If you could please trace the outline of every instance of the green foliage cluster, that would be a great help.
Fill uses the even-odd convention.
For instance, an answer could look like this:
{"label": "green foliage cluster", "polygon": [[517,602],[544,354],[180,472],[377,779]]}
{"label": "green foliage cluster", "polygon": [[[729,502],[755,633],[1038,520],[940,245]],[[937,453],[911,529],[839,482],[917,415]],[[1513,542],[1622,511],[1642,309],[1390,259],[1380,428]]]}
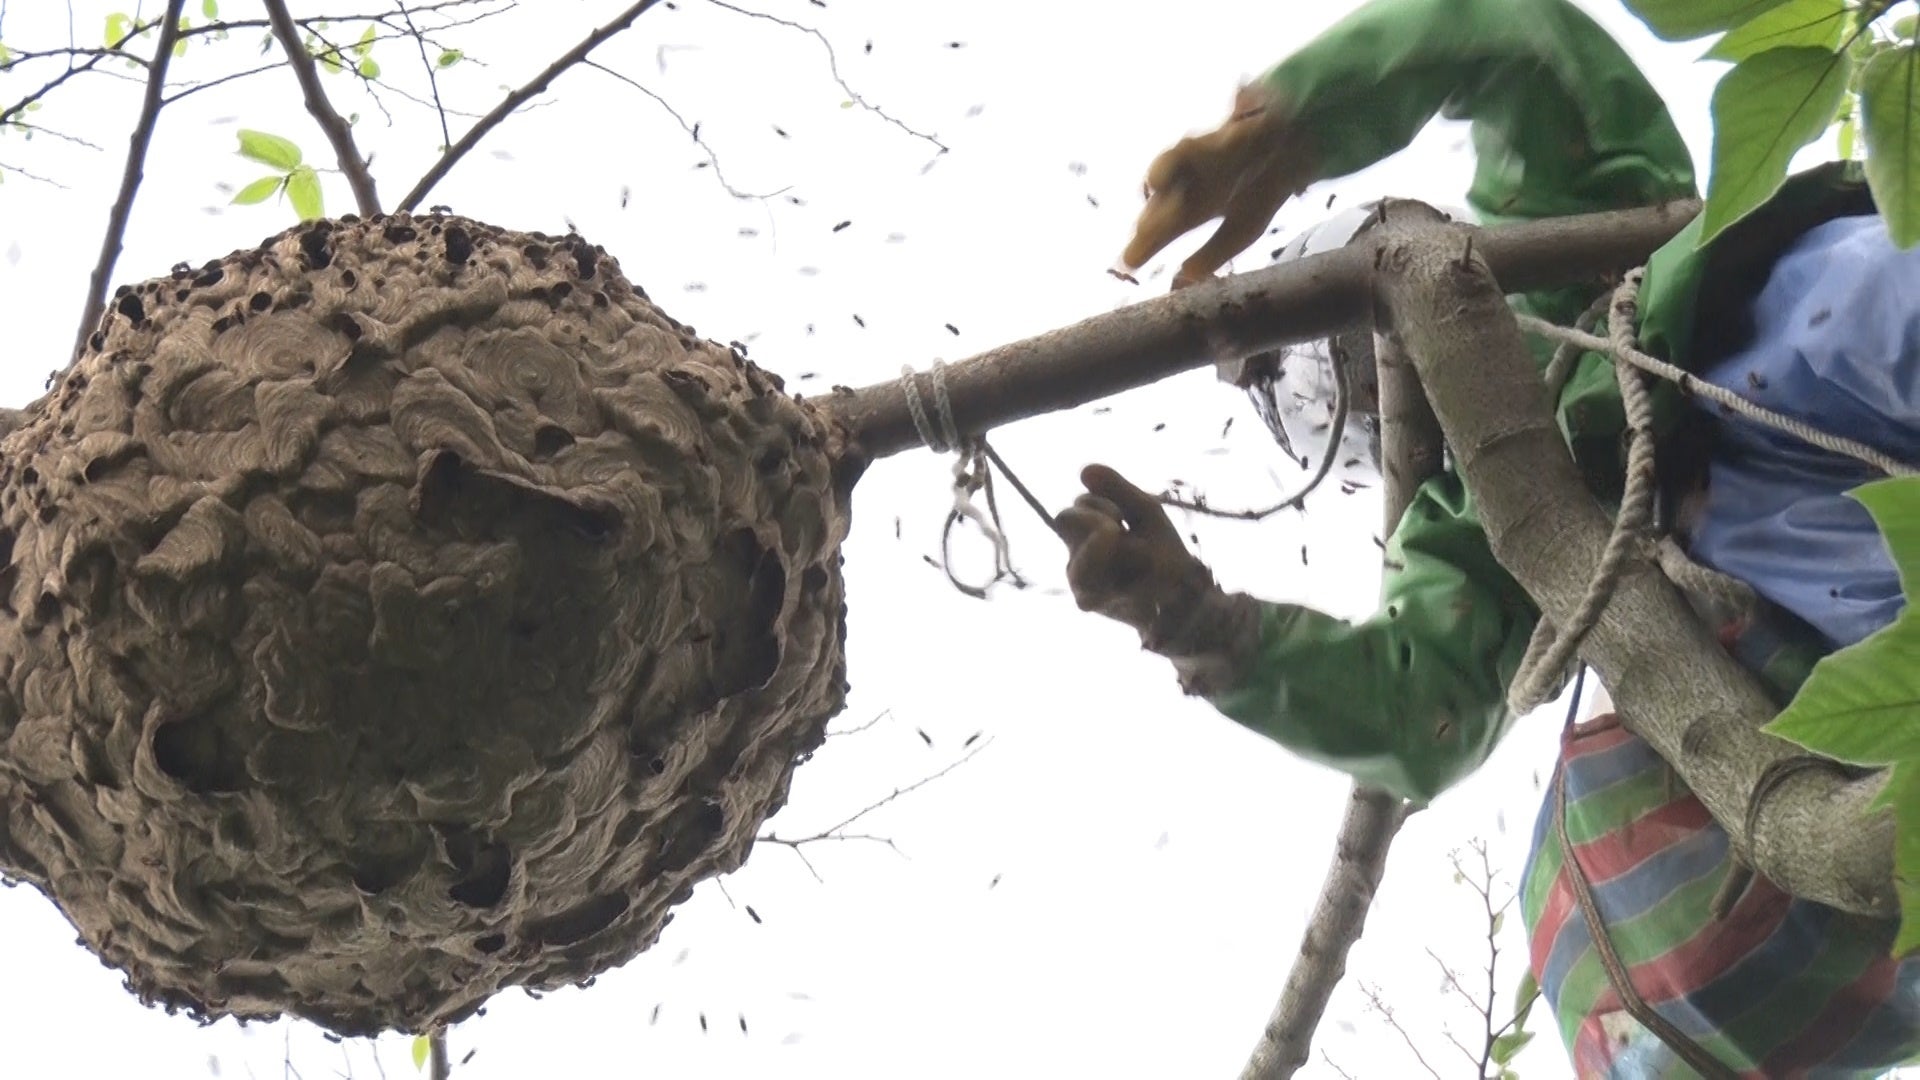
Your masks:
{"label": "green foliage cluster", "polygon": [[1765,202],[1781,186],[1795,154],[1826,132],[1836,128],[1840,156],[1854,158],[1863,134],[1867,180],[1897,245],[1904,249],[1920,241],[1920,58],[1914,15],[1889,18],[1897,0],[1625,0],[1626,5],[1661,38],[1678,41],[1720,34],[1704,58],[1734,63],[1715,90],[1711,105],[1715,136],[1701,242],[1706,242]]}
{"label": "green foliage cluster", "polygon": [[[1852,159],[1864,134],[1865,175],[1895,243],[1905,249],[1920,241],[1920,55],[1914,14],[1890,18],[1896,0],[1625,0],[1627,6],[1661,38],[1680,41],[1719,33],[1704,58],[1734,63],[1713,94],[1714,147],[1701,239],[1703,243],[1766,201],[1784,182],[1792,157],[1827,131],[1836,128],[1839,154]],[[1920,587],[1920,477],[1902,477],[1868,484],[1850,493],[1873,515],[1899,572],[1907,607],[1891,626],[1824,659],[1791,703],[1766,730],[1835,760],[1889,771],[1878,805],[1891,808],[1896,824],[1895,872],[1903,925],[1893,948],[1902,955],[1920,946],[1920,612],[1912,601]]]}

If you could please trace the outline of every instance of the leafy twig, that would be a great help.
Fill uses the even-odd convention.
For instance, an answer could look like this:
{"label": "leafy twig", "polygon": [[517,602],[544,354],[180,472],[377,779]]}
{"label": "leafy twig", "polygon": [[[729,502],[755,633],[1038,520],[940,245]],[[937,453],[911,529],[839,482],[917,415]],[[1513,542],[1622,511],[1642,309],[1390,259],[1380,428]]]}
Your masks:
{"label": "leafy twig", "polygon": [[545,91],[555,78],[586,58],[600,44],[624,31],[642,14],[657,4],[661,0],[638,0],[612,21],[594,31],[523,86],[511,92],[491,111],[466,132],[458,143],[448,148],[398,205],[400,211],[414,210],[440,180],[495,127],[530,99]]}
{"label": "leafy twig", "polygon": [[[86,62],[72,66],[62,73],[0,112],[0,127],[9,123],[35,103],[75,76],[94,70],[101,61],[111,55],[126,55],[122,50],[123,46],[134,38],[152,28],[156,23],[134,23],[122,38],[109,44],[101,53],[90,56]],[[177,18],[173,23],[178,34]],[[171,47],[166,54],[171,57]]]}
{"label": "leafy twig", "polygon": [[283,0],[264,0],[274,35],[279,41],[301,87],[306,108],[321,128],[334,150],[337,161],[353,192],[357,209],[362,216],[371,217],[381,212],[374,181],[354,141],[350,125],[331,105],[321,84],[315,63],[300,39],[299,31]]}
{"label": "leafy twig", "polygon": [[179,36],[179,23],[185,0],[169,0],[160,24],[159,39],[149,73],[141,111],[131,136],[128,155],[120,189],[111,208],[100,255],[91,274],[88,293],[74,348],[75,357],[85,348],[88,338],[104,312],[108,284],[122,248],[134,198],[143,179],[144,161],[162,105],[165,76]]}

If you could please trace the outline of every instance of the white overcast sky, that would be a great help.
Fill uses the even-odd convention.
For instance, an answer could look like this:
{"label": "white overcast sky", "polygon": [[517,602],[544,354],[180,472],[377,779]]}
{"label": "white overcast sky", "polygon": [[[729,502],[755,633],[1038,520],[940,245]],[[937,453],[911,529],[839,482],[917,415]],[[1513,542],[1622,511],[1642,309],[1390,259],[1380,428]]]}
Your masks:
{"label": "white overcast sky", "polygon": [[[847,554],[852,700],[838,727],[891,718],[830,744],[800,771],[777,831],[804,835],[952,761],[977,731],[987,748],[963,767],[868,819],[910,858],[869,843],[813,845],[819,883],[790,851],[763,845],[736,875],[701,887],[654,949],[585,990],[503,996],[451,1035],[458,1077],[1227,1077],[1235,1074],[1275,1000],[1321,880],[1348,784],[1181,697],[1167,665],[1063,595],[1058,542],[1008,497],[1015,561],[1039,588],[962,597],[927,563],[948,505],[948,463],[919,451],[879,463],[859,485]],[[1147,297],[1165,278],[1134,289],[1103,274],[1128,235],[1145,163],[1179,135],[1217,123],[1239,79],[1258,74],[1357,4],[1233,0],[908,3],[879,0],[752,0],[761,9],[820,28],[850,86],[911,128],[937,133],[953,150],[923,174],[932,147],[843,100],[821,41],[694,0],[678,0],[595,54],[698,121],[733,186],[753,192],[788,189],[806,205],[731,199],[662,107],[604,73],[577,69],[468,158],[428,201],[508,227],[562,232],[571,220],[673,315],[719,341],[738,339],[802,393],[883,380]],[[1517,877],[1560,722],[1551,708],[1525,721],[1486,769],[1410,823],[1317,1046],[1350,1074],[1376,1078],[1426,1074],[1358,989],[1373,983],[1444,1077],[1473,1075],[1444,1032],[1475,1042],[1477,1018],[1447,992],[1429,949],[1471,973],[1486,963],[1478,900],[1453,882],[1448,852],[1484,837],[1505,884]],[[405,1038],[331,1046],[308,1024],[199,1026],[138,1006],[37,891],[0,889],[0,1076],[280,1077],[287,1054],[302,1077],[412,1075]],[[122,72],[72,82],[34,119],[101,147],[0,136],[0,403],[25,405],[67,355],[141,88]],[[1180,478],[1242,505],[1298,481],[1240,396],[1204,372],[996,433],[999,450],[1048,501],[1068,502],[1083,462],[1105,460],[1149,487]],[[133,282],[252,245],[293,221],[284,206],[224,207],[229,193],[263,171],[231,153],[242,125],[293,137],[317,165],[332,160],[287,71],[191,97],[164,114],[115,281]],[[1228,585],[1356,616],[1370,612],[1378,581],[1375,498],[1329,491],[1299,515],[1255,525],[1196,521],[1200,550]],[[441,37],[473,57],[442,80],[450,105],[480,112],[625,4],[547,0]],[[1327,203],[1390,194],[1458,202],[1470,171],[1461,125],[1436,125],[1393,164],[1317,189],[1278,221],[1288,231],[1312,221]],[[389,205],[413,183],[441,141],[430,112],[387,92],[382,110],[343,76],[325,82],[357,127]],[[1622,39],[1666,96],[1705,173],[1708,93],[1720,67],[1692,64],[1700,47],[1657,43],[1612,0],[1581,2]],[[68,4],[12,0],[0,36],[13,48],[64,43]],[[193,46],[176,73],[206,79],[257,58],[255,33]],[[1531,1080],[1569,1074],[1544,1012],[1521,1070]],[[1502,1008],[1526,963],[1517,910],[1500,935]],[[374,55],[402,89],[423,88],[407,42],[384,42]],[[71,4],[76,35],[93,45],[118,2]],[[12,101],[41,78],[33,69],[0,78],[0,99]],[[345,183],[327,175],[329,210],[351,208]],[[968,569],[986,565],[979,539],[958,545]],[[356,7],[296,1],[297,16]],[[225,0],[229,17],[257,17],[253,3]],[[1317,1052],[1306,1076],[1337,1076]]]}

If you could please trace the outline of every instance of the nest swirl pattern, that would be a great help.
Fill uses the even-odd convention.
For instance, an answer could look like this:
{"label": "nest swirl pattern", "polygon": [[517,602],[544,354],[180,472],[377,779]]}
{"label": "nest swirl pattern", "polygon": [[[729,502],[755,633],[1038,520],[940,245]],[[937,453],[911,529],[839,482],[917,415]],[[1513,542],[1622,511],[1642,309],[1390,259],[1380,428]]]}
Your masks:
{"label": "nest swirl pattern", "polygon": [[228,258],[119,291],[86,351],[0,442],[0,874],[42,889],[141,1000],[202,1017],[298,1015],[349,1036],[460,1020],[502,987],[576,984],[645,950],[699,880],[736,867],[845,698],[844,607],[839,563],[851,480],[833,457],[831,426],[769,374],[662,314],[603,251],[578,238],[513,232],[457,217],[396,215],[305,224]]}

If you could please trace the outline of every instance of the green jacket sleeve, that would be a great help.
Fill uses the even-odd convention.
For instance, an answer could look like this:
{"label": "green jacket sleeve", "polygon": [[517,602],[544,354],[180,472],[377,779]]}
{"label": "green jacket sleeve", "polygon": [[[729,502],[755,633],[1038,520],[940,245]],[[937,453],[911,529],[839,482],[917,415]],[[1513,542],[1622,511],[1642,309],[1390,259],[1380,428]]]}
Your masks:
{"label": "green jacket sleeve", "polygon": [[1209,699],[1223,714],[1309,758],[1347,772],[1361,782],[1419,801],[1429,800],[1479,766],[1506,730],[1505,688],[1518,666],[1537,616],[1525,592],[1496,561],[1462,483],[1449,473],[1423,485],[1388,544],[1383,609],[1369,620],[1353,624],[1295,604],[1264,604],[1259,646],[1240,684]]}
{"label": "green jacket sleeve", "polygon": [[1321,178],[1343,177],[1402,150],[1434,116],[1470,120],[1478,167],[1468,200],[1485,221],[1540,218],[1647,204],[1695,193],[1691,158],[1664,104],[1619,45],[1597,24],[1566,0],[1373,0],[1269,72],[1262,81],[1293,115],[1293,128],[1313,133]]}
{"label": "green jacket sleeve", "polygon": [[[1316,139],[1323,178],[1354,172],[1402,149],[1435,114],[1472,121],[1478,165],[1470,200],[1484,220],[1535,218],[1638,205],[1695,194],[1691,158],[1665,107],[1617,43],[1566,0],[1375,0],[1271,71],[1264,80]],[[1504,696],[1538,616],[1529,599],[1495,559],[1474,508],[1457,476],[1443,475],[1423,486],[1390,540],[1383,608],[1373,618],[1353,624],[1293,604],[1264,604],[1259,644],[1237,684],[1208,697],[1224,714],[1305,756],[1410,799],[1427,801],[1480,766],[1509,726]],[[1526,297],[1523,304],[1545,317],[1569,323],[1592,297],[1586,292]]]}

